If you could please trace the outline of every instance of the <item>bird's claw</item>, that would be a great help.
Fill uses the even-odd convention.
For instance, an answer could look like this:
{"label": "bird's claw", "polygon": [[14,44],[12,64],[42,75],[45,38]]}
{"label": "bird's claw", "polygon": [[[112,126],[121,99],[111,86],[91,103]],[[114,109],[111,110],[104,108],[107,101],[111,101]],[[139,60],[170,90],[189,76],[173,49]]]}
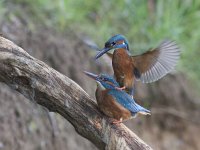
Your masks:
{"label": "bird's claw", "polygon": [[122,87],[115,87],[115,89],[120,91],[125,90],[126,87],[124,86]]}

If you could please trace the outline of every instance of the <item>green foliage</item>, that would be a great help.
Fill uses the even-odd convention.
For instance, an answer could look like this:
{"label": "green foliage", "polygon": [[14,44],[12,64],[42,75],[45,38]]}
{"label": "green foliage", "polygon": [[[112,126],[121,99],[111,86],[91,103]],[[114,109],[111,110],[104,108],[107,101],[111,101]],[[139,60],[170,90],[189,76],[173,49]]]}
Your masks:
{"label": "green foliage", "polygon": [[198,63],[198,56],[200,56],[199,45],[200,47],[200,31],[199,27],[200,23],[200,0],[160,0],[156,2],[154,9],[149,9],[148,1],[144,0],[108,0],[84,0],[59,0],[55,1],[43,0],[36,0],[32,1],[28,0],[15,0],[15,4],[23,4],[29,14],[33,14],[28,23],[33,24],[36,22],[50,26],[55,29],[61,31],[69,31],[67,30],[79,31],[79,33],[84,33],[92,37],[94,41],[98,43],[101,48],[105,41],[112,35],[119,33],[124,34],[129,39],[130,47],[135,50],[135,54],[140,53],[151,47],[155,47],[158,43],[167,38],[175,40],[180,44],[182,51],[181,60],[178,67],[181,71],[185,72],[192,78],[197,81],[200,77],[200,66]]}
{"label": "green foliage", "polygon": [[5,10],[4,5],[2,0],[0,0],[0,23],[2,19],[3,21],[3,16],[5,12]]}

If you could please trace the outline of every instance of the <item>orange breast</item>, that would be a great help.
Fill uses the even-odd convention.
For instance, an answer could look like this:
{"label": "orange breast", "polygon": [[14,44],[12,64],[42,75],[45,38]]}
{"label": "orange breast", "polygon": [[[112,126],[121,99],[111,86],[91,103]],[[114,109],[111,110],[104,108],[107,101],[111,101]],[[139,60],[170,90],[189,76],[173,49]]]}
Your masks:
{"label": "orange breast", "polygon": [[106,115],[112,118],[119,120],[122,118],[123,120],[128,119],[132,116],[131,115],[130,111],[126,109],[121,105],[115,101],[111,95],[108,95],[108,90],[101,91],[97,89],[96,93],[96,97],[99,109]]}
{"label": "orange breast", "polygon": [[114,74],[118,83],[120,84],[120,86],[132,87],[134,83],[134,79],[133,68],[134,68],[131,57],[130,57],[125,49],[118,49],[114,51],[113,56],[112,64],[113,66]]}

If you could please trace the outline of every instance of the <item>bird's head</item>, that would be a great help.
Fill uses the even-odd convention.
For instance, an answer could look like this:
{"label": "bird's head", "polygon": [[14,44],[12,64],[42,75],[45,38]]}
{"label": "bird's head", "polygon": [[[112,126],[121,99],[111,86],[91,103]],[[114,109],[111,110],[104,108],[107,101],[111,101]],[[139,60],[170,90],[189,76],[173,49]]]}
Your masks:
{"label": "bird's head", "polygon": [[115,89],[119,87],[119,85],[113,77],[106,74],[103,74],[97,75],[90,72],[84,71],[85,74],[91,78],[95,80],[96,80],[96,81],[98,85],[99,86],[105,89]]}
{"label": "bird's head", "polygon": [[128,52],[129,50],[129,46],[128,41],[123,35],[119,34],[118,34],[114,36],[109,39],[105,44],[104,48],[97,54],[95,58],[97,59],[107,52],[114,49],[114,50],[117,49],[122,48],[127,50]]}

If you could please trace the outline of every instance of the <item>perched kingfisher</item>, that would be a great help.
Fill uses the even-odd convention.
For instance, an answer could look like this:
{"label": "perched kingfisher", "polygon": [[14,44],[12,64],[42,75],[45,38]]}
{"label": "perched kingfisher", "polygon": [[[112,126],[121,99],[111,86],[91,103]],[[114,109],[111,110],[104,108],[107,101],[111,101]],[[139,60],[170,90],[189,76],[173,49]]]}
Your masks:
{"label": "perched kingfisher", "polygon": [[[142,81],[144,83],[148,83],[153,82],[161,78],[174,69],[175,66],[179,58],[180,52],[180,50],[176,43],[173,41],[166,40],[161,43],[158,47],[154,49],[150,49],[150,50],[140,55],[134,56],[132,56],[129,52],[129,45],[127,40],[123,35],[119,34],[117,34],[109,39],[105,44],[105,47],[101,50],[98,53],[95,58],[97,59],[106,53],[108,54],[108,56],[112,58],[112,64],[116,81],[119,83],[120,87],[125,87],[126,91],[131,95],[133,95],[134,91],[134,87],[133,87],[135,79],[138,80]],[[112,54],[106,52],[110,51],[110,50],[114,50],[113,54]]]}
{"label": "perched kingfisher", "polygon": [[123,122],[122,121],[130,119],[134,117],[136,117],[137,114],[150,115],[150,111],[137,104],[132,97],[123,90],[117,89],[120,88],[119,85],[114,78],[108,75],[104,74],[97,75],[92,73],[88,72],[85,71],[84,73],[91,78],[95,80],[96,80],[97,84],[96,94],[96,98],[98,105],[99,109],[106,115],[112,118],[117,119],[111,123],[116,124]]}

